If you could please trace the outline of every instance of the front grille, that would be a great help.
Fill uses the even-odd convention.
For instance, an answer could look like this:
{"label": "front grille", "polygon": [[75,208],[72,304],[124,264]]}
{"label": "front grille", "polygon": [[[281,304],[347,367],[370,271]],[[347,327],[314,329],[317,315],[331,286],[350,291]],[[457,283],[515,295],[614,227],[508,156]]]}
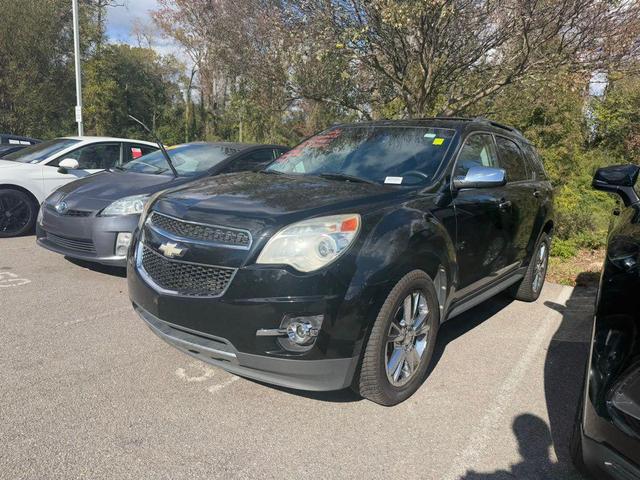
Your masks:
{"label": "front grille", "polygon": [[86,240],[72,239],[52,234],[47,232],[46,237],[49,241],[64,248],[84,253],[88,253],[95,254],[95,246],[91,240]]}
{"label": "front grille", "polygon": [[86,217],[91,215],[92,213],[91,211],[79,210],[69,210],[64,213],[64,216],[77,217]]}
{"label": "front grille", "polygon": [[219,226],[201,224],[182,221],[169,216],[153,212],[150,219],[152,225],[171,234],[187,239],[209,242],[223,246],[235,247],[239,248],[248,249],[251,244],[251,236],[248,231]]}
{"label": "front grille", "polygon": [[63,213],[58,212],[53,205],[47,204],[47,209],[56,214],[61,216],[74,217],[87,217],[92,215],[92,211],[72,209],[68,210]]}
{"label": "front grille", "polygon": [[236,269],[204,265],[175,260],[170,260],[142,244],[141,258],[138,259],[143,270],[156,285],[163,289],[173,293],[188,296],[205,296],[209,297],[222,295],[231,281],[235,273]]}

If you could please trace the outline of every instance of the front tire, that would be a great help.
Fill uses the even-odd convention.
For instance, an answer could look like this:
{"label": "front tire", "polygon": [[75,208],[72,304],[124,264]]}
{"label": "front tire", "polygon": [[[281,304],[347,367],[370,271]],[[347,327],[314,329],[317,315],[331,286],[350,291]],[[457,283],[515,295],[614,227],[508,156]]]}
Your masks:
{"label": "front tire", "polygon": [[528,302],[532,302],[538,299],[545,281],[547,271],[550,247],[550,240],[547,234],[543,233],[539,240],[531,260],[524,278],[518,283],[511,287],[510,293],[515,299]]}
{"label": "front tire", "polygon": [[30,196],[20,190],[8,189],[0,189],[0,238],[14,237],[22,235],[31,231],[34,227],[38,212],[38,207],[33,201]]}
{"label": "front tire", "polygon": [[432,358],[440,319],[438,302],[434,285],[426,273],[420,270],[414,270],[403,277],[395,286],[386,299],[375,321],[365,350],[359,377],[355,383],[356,389],[360,395],[376,403],[387,406],[395,405],[410,397],[419,388],[423,381]]}

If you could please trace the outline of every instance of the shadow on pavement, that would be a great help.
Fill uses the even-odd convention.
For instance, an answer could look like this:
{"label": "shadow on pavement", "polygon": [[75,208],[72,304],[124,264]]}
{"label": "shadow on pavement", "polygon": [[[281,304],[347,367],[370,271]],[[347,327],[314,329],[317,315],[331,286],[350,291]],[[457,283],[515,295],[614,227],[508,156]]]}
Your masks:
{"label": "shadow on pavement", "polygon": [[[432,360],[426,376],[425,381],[436,367],[440,360],[448,344],[478,326],[509,305],[513,300],[506,295],[498,295],[445,323],[440,326]],[[325,402],[340,403],[362,401],[361,397],[349,389],[330,392],[315,392],[298,390],[266,384],[253,380],[256,383],[290,394]]]}
{"label": "shadow on pavement", "polygon": [[569,445],[575,415],[582,393],[583,380],[585,375],[593,317],[594,302],[597,289],[593,286],[593,282],[588,282],[589,287],[575,287],[565,305],[547,301],[543,303],[562,314],[562,319],[548,346],[544,369],[545,400],[549,419],[549,424],[537,416],[528,413],[517,416],[512,425],[514,434],[518,442],[521,461],[506,470],[485,473],[469,471],[461,480],[542,479],[584,479],[571,465]]}
{"label": "shadow on pavement", "polygon": [[72,258],[65,256],[65,259],[71,263],[80,267],[99,273],[112,276],[116,276],[122,278],[126,278],[126,269],[121,267],[117,267],[104,265]]}
{"label": "shadow on pavement", "polygon": [[551,341],[547,351],[544,374],[545,384],[545,394],[552,438],[556,456],[561,464],[571,464],[569,444],[574,421],[582,393],[593,323],[594,306],[597,287],[575,287],[565,306],[546,301],[545,305],[558,311],[563,315],[562,321]]}
{"label": "shadow on pavement", "polygon": [[552,445],[552,438],[549,428],[544,420],[532,414],[523,414],[516,417],[512,426],[514,434],[518,442],[519,452],[522,458],[520,462],[514,465],[508,470],[500,470],[488,473],[483,473],[472,471],[467,472],[461,479],[466,480],[478,480],[527,479],[555,479],[560,478],[554,472],[556,466],[550,459],[550,449]]}

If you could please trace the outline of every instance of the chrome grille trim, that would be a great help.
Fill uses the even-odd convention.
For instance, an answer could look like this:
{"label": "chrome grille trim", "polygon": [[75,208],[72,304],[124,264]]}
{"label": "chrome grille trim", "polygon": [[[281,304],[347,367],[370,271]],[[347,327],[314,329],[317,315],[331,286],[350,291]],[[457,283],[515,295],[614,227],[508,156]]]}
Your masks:
{"label": "chrome grille trim", "polygon": [[[193,243],[231,249],[250,250],[252,243],[252,238],[251,234],[248,230],[212,224],[207,224],[196,222],[183,220],[163,213],[152,211],[146,220],[145,225],[164,236],[173,240],[180,241],[186,243]],[[223,240],[229,238],[229,234],[238,236],[240,235],[247,239],[240,244]],[[191,228],[192,232],[184,231]],[[158,218],[156,223],[153,218]]]}
{"label": "chrome grille trim", "polygon": [[[136,247],[135,262],[137,271],[145,281],[149,285],[155,290],[164,294],[175,296],[194,298],[218,298],[224,295],[231,284],[237,272],[237,268],[224,267],[197,263],[180,260],[170,259],[150,248],[140,241]],[[182,268],[189,268],[216,271],[224,271],[228,276],[222,289],[216,293],[208,294],[204,291],[184,291],[168,288],[162,285],[155,279],[153,274],[146,269],[144,265],[144,257],[145,253],[156,256],[158,261],[165,262],[165,264],[172,264]]]}

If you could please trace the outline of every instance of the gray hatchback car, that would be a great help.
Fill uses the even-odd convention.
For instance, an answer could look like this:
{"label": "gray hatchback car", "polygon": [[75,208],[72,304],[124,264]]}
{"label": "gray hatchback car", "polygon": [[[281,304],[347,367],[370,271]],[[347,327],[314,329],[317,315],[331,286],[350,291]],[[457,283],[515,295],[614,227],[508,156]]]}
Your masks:
{"label": "gray hatchback car", "polygon": [[178,174],[174,176],[162,152],[158,151],[141,156],[122,166],[83,178],[63,186],[50,195],[42,204],[36,224],[37,243],[44,248],[73,258],[107,265],[125,267],[129,243],[147,199],[156,192],[181,185],[206,176],[260,169],[288,150],[285,146],[255,144],[194,142],[169,148],[168,152]]}

